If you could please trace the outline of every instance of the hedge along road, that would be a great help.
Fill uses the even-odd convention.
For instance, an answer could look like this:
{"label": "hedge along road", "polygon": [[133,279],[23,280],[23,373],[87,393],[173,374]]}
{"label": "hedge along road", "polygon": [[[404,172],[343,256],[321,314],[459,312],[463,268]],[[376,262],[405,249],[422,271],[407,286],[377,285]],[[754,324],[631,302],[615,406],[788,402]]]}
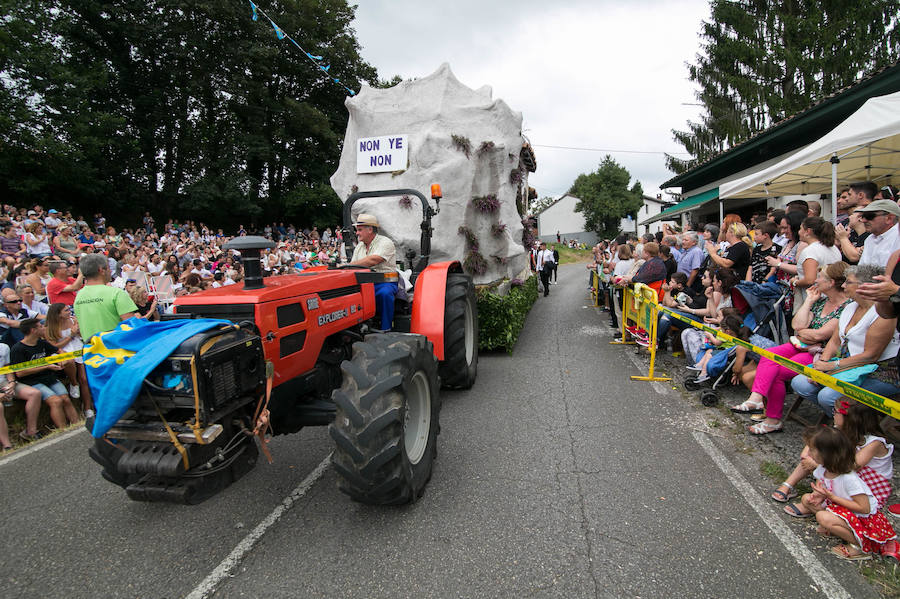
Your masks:
{"label": "hedge along road", "polygon": [[[401,508],[378,508],[354,504],[339,492],[331,468],[310,479],[332,448],[323,427],[273,441],[274,465],[262,464],[224,493],[197,507],[134,503],[102,479],[87,455],[88,434],[78,434],[0,467],[0,496],[7,541],[2,557],[5,596],[134,597],[212,596],[217,597],[664,597],[875,597],[855,568],[801,542],[795,534],[801,530],[764,497],[771,482],[763,479],[721,440],[695,430],[694,410],[669,387],[627,380],[629,375],[643,373],[632,360],[634,349],[607,345],[611,335],[605,316],[590,308],[583,265],[561,266],[559,284],[535,304],[512,357],[501,352],[481,356],[477,385],[469,391],[444,393],[438,462],[430,485],[419,503]],[[297,489],[289,510],[278,506]],[[253,533],[260,522],[268,523],[264,533]]]}

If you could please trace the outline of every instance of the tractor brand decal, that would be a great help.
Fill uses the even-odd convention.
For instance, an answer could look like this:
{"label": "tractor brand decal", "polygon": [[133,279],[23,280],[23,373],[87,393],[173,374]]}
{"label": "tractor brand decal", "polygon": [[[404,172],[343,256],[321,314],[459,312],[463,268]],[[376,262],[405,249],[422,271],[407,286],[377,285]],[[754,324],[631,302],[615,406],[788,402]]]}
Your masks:
{"label": "tractor brand decal", "polygon": [[348,312],[346,309],[342,309],[326,314],[318,316],[318,325],[321,326],[328,323],[334,322],[338,320],[342,319],[348,316]]}
{"label": "tractor brand decal", "polygon": [[357,311],[357,306],[355,305],[351,305],[350,308],[350,313],[353,314]]}
{"label": "tractor brand decal", "polygon": [[311,298],[307,299],[307,309],[310,310],[314,310],[319,308],[319,303],[318,298]]}

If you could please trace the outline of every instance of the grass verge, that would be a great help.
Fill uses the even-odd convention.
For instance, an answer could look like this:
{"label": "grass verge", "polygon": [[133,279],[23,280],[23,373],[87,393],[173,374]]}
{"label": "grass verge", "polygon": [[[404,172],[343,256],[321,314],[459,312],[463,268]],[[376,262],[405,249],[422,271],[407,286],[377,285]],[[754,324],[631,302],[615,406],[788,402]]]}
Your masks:
{"label": "grass verge", "polygon": [[771,461],[763,461],[760,465],[760,472],[775,482],[783,482],[787,477],[787,473],[783,467],[779,464]]}
{"label": "grass verge", "polygon": [[877,559],[861,563],[860,572],[880,594],[883,597],[893,599],[900,598],[900,566],[891,560],[885,559]]}
{"label": "grass verge", "polygon": [[555,247],[559,251],[560,257],[559,264],[582,263],[590,261],[592,258],[592,253],[590,249],[583,250],[577,249],[571,249],[560,244]]}

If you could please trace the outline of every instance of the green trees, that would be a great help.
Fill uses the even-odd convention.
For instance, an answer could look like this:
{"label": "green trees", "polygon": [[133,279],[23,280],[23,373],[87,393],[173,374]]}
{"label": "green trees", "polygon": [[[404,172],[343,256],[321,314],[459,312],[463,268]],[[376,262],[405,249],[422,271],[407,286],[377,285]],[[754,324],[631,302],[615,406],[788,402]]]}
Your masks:
{"label": "green trees", "polygon": [[[345,90],[324,77],[315,65],[285,40],[278,41],[266,20],[251,21],[249,3],[205,0],[0,0],[4,20],[0,36],[0,190],[8,202],[23,206],[35,202],[88,213],[100,210],[129,223],[144,209],[152,209],[159,219],[173,215],[219,221],[303,218],[333,224],[340,218],[339,201],[325,184],[336,167],[346,123]],[[274,0],[265,7],[285,31],[296,34],[309,52],[326,57],[332,66],[330,73],[358,90],[360,81],[377,82],[376,70],[361,59],[351,25],[353,11],[344,0]]]}
{"label": "green trees", "polygon": [[643,203],[641,183],[637,181],[629,188],[631,177],[628,171],[607,154],[594,173],[579,175],[568,192],[579,199],[575,209],[584,215],[587,230],[596,232],[600,238],[609,238],[619,234],[620,220],[627,215],[635,216]]}
{"label": "green trees", "polygon": [[536,199],[529,202],[528,209],[527,211],[532,214],[539,212],[555,202],[557,198],[550,196],[546,196],[539,199]]}
{"label": "green trees", "polygon": [[699,123],[688,122],[686,131],[673,130],[673,137],[694,157],[686,161],[668,155],[665,162],[670,170],[680,173],[785,118],[802,111],[827,96],[854,82],[866,73],[891,64],[900,57],[900,29],[897,16],[900,12],[900,0],[870,0],[866,2],[847,0],[711,0],[711,20],[703,23],[700,34],[702,48],[695,64],[688,66],[690,80],[698,85],[697,98],[706,109]]}

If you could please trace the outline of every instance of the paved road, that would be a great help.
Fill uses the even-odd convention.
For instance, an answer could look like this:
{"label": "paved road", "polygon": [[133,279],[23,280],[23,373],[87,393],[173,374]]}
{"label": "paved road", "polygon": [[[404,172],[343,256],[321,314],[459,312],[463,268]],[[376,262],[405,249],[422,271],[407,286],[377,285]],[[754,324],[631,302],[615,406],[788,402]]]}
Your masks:
{"label": "paved road", "polygon": [[[788,522],[764,496],[771,483],[758,474],[758,463],[707,422],[717,416],[685,401],[671,386],[629,381],[643,360],[632,349],[608,345],[611,335],[604,316],[588,306],[584,268],[574,265],[560,268],[561,283],[535,305],[514,353],[482,355],[478,380],[472,391],[445,393],[438,463],[425,497],[411,507],[386,509],[357,505],[338,492],[334,472],[326,467],[319,478],[308,478],[331,452],[325,429],[313,429],[273,442],[275,465],[262,464],[224,493],[197,507],[134,503],[102,479],[87,455],[88,434],[79,434],[11,462],[0,463],[0,518],[6,538],[0,557],[1,587],[7,597],[198,597],[606,597],[875,597],[854,566],[831,558],[806,523]],[[226,577],[220,564],[231,555],[241,556]],[[252,532],[263,521],[269,525],[264,535]]]}

